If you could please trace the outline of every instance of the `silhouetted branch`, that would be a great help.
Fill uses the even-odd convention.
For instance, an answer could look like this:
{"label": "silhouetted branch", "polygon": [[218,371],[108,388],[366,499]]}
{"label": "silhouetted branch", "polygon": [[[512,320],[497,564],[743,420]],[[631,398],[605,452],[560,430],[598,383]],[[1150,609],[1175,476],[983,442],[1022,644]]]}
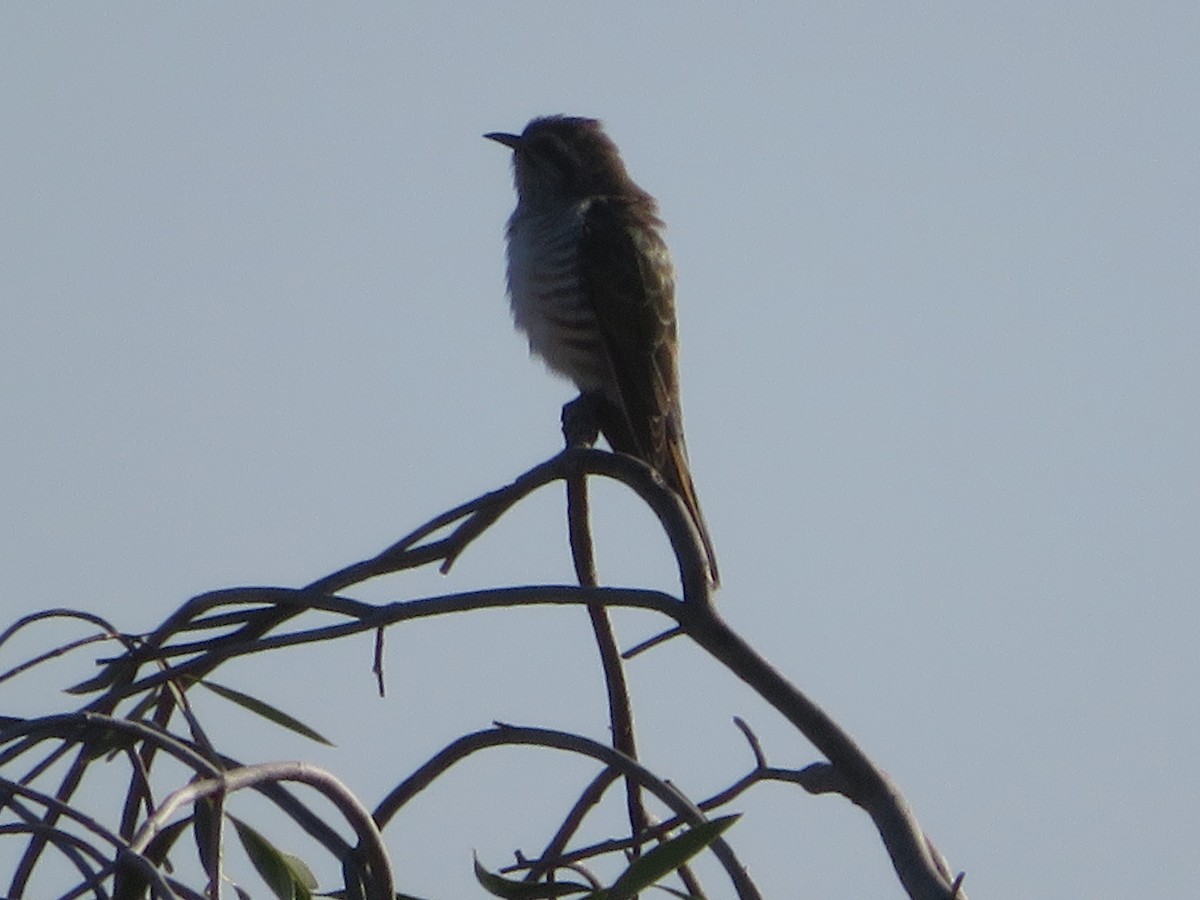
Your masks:
{"label": "silhouetted branch", "polygon": [[[622,776],[639,784],[671,809],[682,821],[694,826],[706,821],[702,812],[673,786],[613,748],[581,736],[553,730],[497,723],[496,728],[460,737],[430,759],[389,793],[378,805],[373,815],[380,828],[384,828],[395,814],[410,800],[455,764],[475,752],[493,747],[522,745],[547,747],[588,756],[619,772]],[[727,843],[719,837],[710,847],[725,869],[740,899],[760,898],[758,891]]]}
{"label": "silhouetted branch", "polygon": [[[259,613],[283,621],[309,609],[339,613],[348,621],[269,637],[248,638],[242,631],[223,637],[177,645],[166,643],[168,636],[162,633],[164,645],[155,649],[154,656],[140,661],[163,660],[195,654],[194,658],[134,681],[111,688],[103,697],[110,699],[134,695],[172,680],[195,680],[225,660],[289,646],[341,638],[410,620],[485,609],[539,605],[584,605],[591,603],[655,611],[671,616],[680,604],[677,598],[658,591],[626,588],[583,588],[571,585],[553,585],[472,591],[396,602],[376,606],[345,598],[312,593],[311,589],[261,588],[239,588],[213,592],[192,599],[197,609],[206,610],[225,603],[264,603],[268,598],[286,612],[286,616],[271,607]],[[71,690],[80,693],[112,679],[103,676]],[[116,660],[111,666],[125,665],[124,660]],[[144,657],[149,651],[143,647],[138,654]]]}
{"label": "silhouetted branch", "polygon": [[535,881],[544,875],[562,859],[564,849],[582,824],[587,814],[598,805],[607,789],[619,776],[619,772],[607,767],[595,777],[586,787],[540,855],[536,860],[528,861],[528,881]]}
{"label": "silhouetted branch", "polygon": [[[273,800],[328,849],[342,858],[352,850],[323,820],[258,769],[244,769],[211,747],[187,702],[187,689],[229,658],[375,631],[377,675],[384,629],[410,620],[498,607],[540,605],[583,605],[589,609],[604,663],[615,749],[579,736],[507,725],[460,738],[399,784],[375,811],[381,828],[406,800],[461,758],[484,747],[519,744],[543,746],[591,756],[607,767],[577,802],[530,873],[582,860],[602,846],[567,852],[565,843],[616,776],[627,781],[632,832],[629,842],[603,845],[634,848],[680,824],[704,820],[698,808],[636,762],[628,691],[607,608],[624,607],[658,612],[672,621],[670,630],[630,652],[641,652],[668,636],[688,636],[758,693],[811,741],[826,759],[798,770],[771,768],[755,735],[738,720],[756,760],[752,771],[702,805],[717,809],[760,780],[800,783],[809,793],[838,793],[866,811],[873,820],[907,894],[915,900],[966,900],[961,885],[924,833],[896,786],[840,727],[728,626],[715,609],[703,545],[684,504],[649,467],[634,458],[573,446],[506,485],[437,516],[379,554],[298,589],[249,587],[210,592],[191,599],[142,640],[121,634],[98,617],[78,613],[127,648],[96,677],[74,688],[77,693],[100,692],[81,713],[26,722],[0,719],[0,766],[7,765],[47,740],[55,743],[15,787],[0,788],[0,806],[15,811],[30,841],[9,888],[18,897],[43,848],[52,839],[91,884],[106,876],[75,838],[56,839],[56,825],[93,760],[108,750],[125,751],[133,769],[113,865],[155,866],[121,843],[136,826],[143,829],[137,846],[146,848],[171,813],[151,810],[150,772],[158,753],[174,757],[202,778],[201,786],[178,793],[172,803],[190,802],[206,792],[223,795],[235,786],[252,786]],[[370,604],[345,596],[342,592],[369,579],[433,563],[445,572],[472,542],[533,491],[560,479],[567,485],[569,532],[579,585],[550,585],[472,591]],[[611,477],[634,491],[659,519],[678,565],[681,598],[655,591],[598,587],[587,519],[586,476]],[[30,784],[73,750],[76,755],[40,815],[31,812]],[[723,840],[712,846],[743,898],[759,896]],[[666,803],[678,819],[650,826],[636,798],[643,788]],[[382,846],[371,832],[363,845],[372,874],[387,871]],[[168,726],[177,711],[185,718],[191,741],[169,734]],[[177,896],[168,882],[146,874],[146,882],[163,896]],[[127,719],[109,715],[126,697],[135,700]],[[24,618],[0,636],[0,644],[17,629],[50,614]],[[35,663],[80,645],[76,644],[43,654]],[[10,678],[27,670],[27,663],[9,671]],[[323,614],[319,625],[299,617]],[[152,722],[132,721],[152,712]]]}
{"label": "silhouetted branch", "polygon": [[[630,698],[616,635],[606,608],[600,603],[589,603],[587,608],[600,657],[605,682],[613,747],[631,759],[637,759],[636,742]],[[598,585],[589,518],[586,473],[581,470],[566,477],[567,506],[569,539],[576,576],[581,587],[594,588]],[[637,783],[626,779],[626,803],[633,845],[631,852],[635,856],[639,854],[638,840],[649,823]],[[567,408],[563,409],[564,431],[570,445]]]}
{"label": "silhouetted branch", "polygon": [[[812,770],[813,784],[840,793],[869,813],[881,836],[903,886],[913,900],[945,900],[955,895],[951,877],[939,855],[931,853],[931,846],[899,790],[846,733],[825,712],[785,678],[724,622],[711,605],[683,606],[679,621],[685,633],[737,675],[794,724],[830,761]],[[960,889],[956,896],[964,897]]]}
{"label": "silhouetted branch", "polygon": [[231,769],[213,777],[192,782],[166,797],[153,815],[146,820],[130,843],[129,850],[140,855],[182,806],[191,806],[206,797],[228,795],[246,788],[257,788],[264,784],[291,781],[300,782],[318,791],[334,805],[359,838],[358,851],[367,874],[363,881],[369,900],[393,900],[394,892],[390,863],[375,821],[354,795],[332,774],[314,765],[300,762],[262,764]]}
{"label": "silhouetted branch", "polygon": [[[130,819],[123,815],[121,832],[112,832],[93,817],[80,813],[70,802],[75,782],[53,796],[16,782],[0,780],[0,805],[23,817],[30,842],[6,895],[20,896],[41,852],[51,844],[89,872],[89,885],[113,874],[135,873],[161,896],[200,896],[172,882],[170,893],[156,865],[144,856],[150,841],[136,847],[126,826]],[[132,751],[149,747],[169,755],[210,784],[218,782],[225,771],[249,772],[254,769],[226,756],[214,762],[196,748],[152,724],[85,712],[10,723],[0,734],[0,746],[8,745],[0,758],[0,765],[11,764],[42,742],[58,741],[56,756],[75,746],[80,760],[92,760],[105,746],[126,754],[135,770],[130,794],[139,796],[138,806],[148,811],[155,809],[145,771],[137,763],[151,758]],[[324,819],[290,793],[274,776],[296,775],[296,769],[256,769],[268,777],[229,782],[228,789],[249,785],[276,805],[339,860],[361,859],[367,873],[378,872],[381,845],[371,836],[374,826],[357,832],[364,843],[361,851],[351,847]],[[356,821],[354,807],[339,791],[304,769],[297,779],[314,785],[333,800],[351,822],[368,823],[370,818],[360,804]],[[98,837],[108,850],[86,842],[56,824],[64,816]],[[80,854],[108,860],[104,867],[87,867]],[[24,796],[45,810],[39,815],[14,798]],[[215,847],[209,853],[214,861],[220,856]],[[15,829],[0,829],[0,833],[14,833]],[[164,819],[154,826],[159,833]]]}
{"label": "silhouetted branch", "polygon": [[127,652],[133,649],[135,643],[127,636],[122,634],[104,618],[86,611],[59,608],[36,612],[22,617],[0,633],[0,647],[21,630],[37,622],[60,618],[81,620],[97,626],[101,630],[101,634],[94,634],[54,648],[28,660],[0,674],[0,683],[17,676],[40,664],[96,642],[107,641],[118,641],[123,643]]}

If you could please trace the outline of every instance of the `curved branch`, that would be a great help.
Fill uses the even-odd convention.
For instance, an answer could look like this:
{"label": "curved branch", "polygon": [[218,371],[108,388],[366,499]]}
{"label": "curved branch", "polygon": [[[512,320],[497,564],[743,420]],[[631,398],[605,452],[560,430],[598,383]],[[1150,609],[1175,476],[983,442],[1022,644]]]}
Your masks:
{"label": "curved branch", "polygon": [[[89,884],[97,883],[114,869],[117,863],[133,866],[144,876],[156,895],[169,898],[175,895],[167,885],[165,877],[154,864],[139,853],[130,853],[128,843],[119,835],[106,828],[93,818],[84,814],[60,799],[6,779],[0,779],[0,784],[5,794],[20,796],[39,804],[55,816],[71,820],[111,846],[114,851],[112,860],[92,845],[44,820],[30,820],[21,829],[33,835],[38,847],[53,846],[80,866],[82,859],[81,850],[108,863],[104,867],[90,872],[84,863],[81,872]],[[14,884],[15,896],[19,896],[23,890],[25,878]]]}
{"label": "curved branch", "polygon": [[[625,588],[584,588],[572,585],[549,585],[478,590],[390,603],[376,606],[349,599],[313,593],[311,589],[261,588],[237,588],[200,595],[206,602],[196,606],[208,609],[234,599],[244,602],[263,602],[269,598],[287,610],[287,618],[305,609],[320,609],[339,613],[352,620],[344,623],[269,637],[246,638],[240,631],[225,638],[157,648],[154,659],[198,653],[193,659],[111,689],[102,700],[129,696],[170,681],[199,678],[227,659],[277,648],[348,636],[409,620],[482,609],[537,605],[580,605],[597,604],[654,611],[676,618],[681,605],[678,599],[660,591]],[[274,617],[282,616],[272,609],[267,612]]]}
{"label": "curved branch", "polygon": [[[506,486],[480,496],[438,516],[372,558],[347,567],[308,585],[311,590],[332,593],[373,578],[441,560],[444,573],[469,544],[522,499],[552,481],[566,480],[577,474],[596,475],[616,480],[634,491],[659,518],[677,559],[685,599],[711,603],[711,588],[706,579],[706,559],[698,532],[683,503],[652,468],[634,457],[574,445],[531,469]],[[462,523],[447,537],[425,544],[419,542],[456,522]]]}
{"label": "curved branch", "polygon": [[[223,769],[245,769],[238,760],[222,755],[219,767],[188,743],[150,724],[93,713],[81,712],[53,716],[16,723],[0,731],[0,742],[15,742],[16,746],[4,752],[0,758],[0,764],[11,763],[22,752],[40,740],[54,738],[73,743],[99,742],[110,738],[114,732],[125,734],[130,742],[137,741],[170,755],[201,777],[219,778]],[[351,849],[343,837],[297,798],[282,784],[267,780],[255,785],[256,790],[270,800],[335,857],[342,859]],[[61,798],[54,798],[46,807],[56,813],[76,817],[82,814],[72,810]],[[118,848],[128,849],[120,838],[108,838],[109,832],[105,830],[101,834]],[[144,874],[153,864],[130,857]],[[21,792],[40,798],[46,795],[23,788]],[[18,791],[0,791],[0,796]]]}
{"label": "curved branch", "polygon": [[164,828],[180,807],[193,804],[204,797],[229,794],[247,788],[260,788],[263,784],[290,781],[303,783],[320,792],[338,809],[360,839],[359,848],[370,875],[367,886],[371,900],[392,900],[394,893],[390,863],[379,830],[370,814],[349,789],[331,773],[314,765],[301,762],[284,762],[248,766],[224,772],[218,776],[193,782],[165,797],[155,814],[144,823],[130,843],[130,849],[136,853],[142,853],[156,834]]}
{"label": "curved branch", "polygon": [[888,776],[871,761],[854,740],[823,710],[784,677],[723,621],[711,605],[685,605],[680,618],[681,626],[688,635],[757,692],[789,720],[825,755],[832,765],[819,771],[822,783],[864,809],[873,820],[905,890],[915,900],[966,900],[961,888],[956,889],[946,867],[924,833],[902,794]]}
{"label": "curved branch", "polygon": [[[106,708],[121,698],[175,678],[200,677],[228,658],[266,649],[376,629],[408,619],[488,607],[536,604],[583,604],[627,606],[658,611],[674,619],[689,636],[754,689],[795,725],[830,761],[805,770],[801,781],[812,791],[837,791],[865,810],[875,823],[903,886],[911,897],[966,900],[961,888],[926,837],[898,789],[829,716],[788,681],[722,620],[713,606],[702,543],[682,502],[649,467],[634,458],[575,446],[532,469],[502,489],[481,496],[434,519],[372,559],[355,564],[299,590],[253,589],[207,594],[193,599],[163,624],[140,649],[113,662],[101,676],[81,688],[110,688],[91,708]],[[654,512],[668,537],[679,568],[684,602],[657,592],[579,588],[559,586],[472,592],[376,606],[334,595],[335,591],[374,577],[441,560],[443,572],[481,534],[524,497],[553,480],[579,478],[581,473],[616,479],[634,491]],[[167,645],[176,633],[197,627],[196,618],[222,605],[250,602],[266,605],[248,615],[218,613],[204,621],[237,625],[233,632],[211,640]],[[351,620],[340,624],[268,637],[267,633],[307,609],[323,609]],[[143,662],[193,654],[194,658],[135,682],[134,675]],[[430,541],[432,534],[451,527],[450,535]]]}
{"label": "curved branch", "polygon": [[[580,473],[604,476],[623,483],[641,497],[659,519],[676,556],[685,602],[711,604],[712,597],[701,540],[682,502],[650,467],[633,457],[573,446],[521,475],[508,486],[480,496],[438,516],[371,559],[350,565],[297,591],[268,588],[237,590],[262,592],[261,601],[272,606],[248,617],[233,633],[196,647],[206,655],[186,665],[187,674],[199,678],[232,654],[217,653],[214,645],[246,646],[256,642],[273,629],[307,609],[319,607],[336,592],[372,578],[439,561],[444,572],[471,542],[526,496],[554,480],[565,480]],[[71,689],[75,694],[113,688],[91,708],[105,711],[110,702],[162,681],[164,677],[143,679],[132,688],[139,665],[157,658],[162,647],[177,632],[193,627],[195,618],[230,600],[229,592],[218,591],[192,598],[147,636],[142,647],[111,662],[98,676]],[[461,523],[449,536],[423,545],[420,541],[456,522]],[[339,597],[340,604],[355,604],[359,602]]]}
{"label": "curved branch", "polygon": [[540,855],[536,860],[527,861],[530,866],[526,880],[535,881],[547,872],[553,866],[553,861],[559,859],[571,838],[582,824],[588,812],[598,804],[610,785],[619,778],[619,774],[610,768],[605,768],[588,784]]}
{"label": "curved branch", "polygon": [[[581,754],[595,759],[641,785],[692,826],[706,821],[702,812],[670,783],[662,780],[633,760],[611,747],[581,736],[548,729],[498,724],[496,728],[465,735],[451,743],[393,789],[378,805],[373,815],[380,829],[384,828],[399,809],[453,765],[475,752],[493,747],[521,745],[540,746]],[[742,900],[761,900],[761,895],[725,840],[719,837],[710,847],[721,863]]]}

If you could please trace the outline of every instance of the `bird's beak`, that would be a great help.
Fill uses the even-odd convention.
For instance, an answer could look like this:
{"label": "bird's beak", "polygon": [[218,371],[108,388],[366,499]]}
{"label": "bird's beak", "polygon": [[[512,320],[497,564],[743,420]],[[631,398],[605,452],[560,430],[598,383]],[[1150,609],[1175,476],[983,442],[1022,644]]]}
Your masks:
{"label": "bird's beak", "polygon": [[515,150],[521,144],[521,136],[502,132],[493,132],[482,135],[487,139],[495,141]]}

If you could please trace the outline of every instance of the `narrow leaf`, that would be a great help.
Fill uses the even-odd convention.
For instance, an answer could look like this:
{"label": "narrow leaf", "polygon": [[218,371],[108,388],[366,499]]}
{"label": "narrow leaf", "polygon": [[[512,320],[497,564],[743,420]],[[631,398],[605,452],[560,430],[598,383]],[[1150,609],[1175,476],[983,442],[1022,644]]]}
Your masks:
{"label": "narrow leaf", "polygon": [[333,747],[333,743],[313,729],[286,713],[263,701],[237,690],[206,680],[200,680],[199,683],[218,695],[276,724],[316,741]]}
{"label": "narrow leaf", "polygon": [[609,890],[609,894],[617,900],[635,895],[683,865],[715,840],[741,816],[730,815],[702,823],[655,847],[644,855],[636,859]]}
{"label": "narrow leaf", "polygon": [[492,895],[510,900],[541,900],[590,891],[590,886],[571,882],[537,883],[506,879],[485,869],[476,858],[474,863],[475,875],[482,886]]}
{"label": "narrow leaf", "polygon": [[304,860],[290,853],[281,853],[286,864],[302,885],[311,892],[316,890],[318,883],[315,876]]}
{"label": "narrow leaf", "polygon": [[[291,864],[292,857],[278,850],[258,832],[247,824],[230,815],[244,849],[260,876],[279,900],[311,900],[312,894],[302,874],[296,871]],[[310,879],[311,874],[305,865],[304,871]]]}

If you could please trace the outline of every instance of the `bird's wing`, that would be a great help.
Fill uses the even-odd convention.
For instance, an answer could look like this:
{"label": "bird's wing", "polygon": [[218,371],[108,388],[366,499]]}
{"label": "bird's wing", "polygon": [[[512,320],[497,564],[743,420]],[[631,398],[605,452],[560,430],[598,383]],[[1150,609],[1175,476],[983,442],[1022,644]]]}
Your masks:
{"label": "bird's wing", "polygon": [[614,450],[637,456],[654,467],[680,496],[692,516],[707,555],[710,580],[714,586],[720,583],[715,554],[690,472],[683,433],[678,380],[678,364],[673,272],[665,243],[656,229],[661,226],[650,205],[630,209],[629,201],[604,198],[593,201],[585,215],[579,258],[582,284],[597,322],[610,363],[612,388],[601,406],[599,426]]}
{"label": "bird's wing", "polygon": [[597,321],[611,366],[612,386],[606,399],[615,407],[599,424],[614,449],[640,457],[673,481],[668,446],[679,421],[673,276],[666,247],[655,227],[661,224],[648,208],[643,215],[630,209],[628,200],[600,198],[592,201],[585,215],[579,256],[581,281]]}

